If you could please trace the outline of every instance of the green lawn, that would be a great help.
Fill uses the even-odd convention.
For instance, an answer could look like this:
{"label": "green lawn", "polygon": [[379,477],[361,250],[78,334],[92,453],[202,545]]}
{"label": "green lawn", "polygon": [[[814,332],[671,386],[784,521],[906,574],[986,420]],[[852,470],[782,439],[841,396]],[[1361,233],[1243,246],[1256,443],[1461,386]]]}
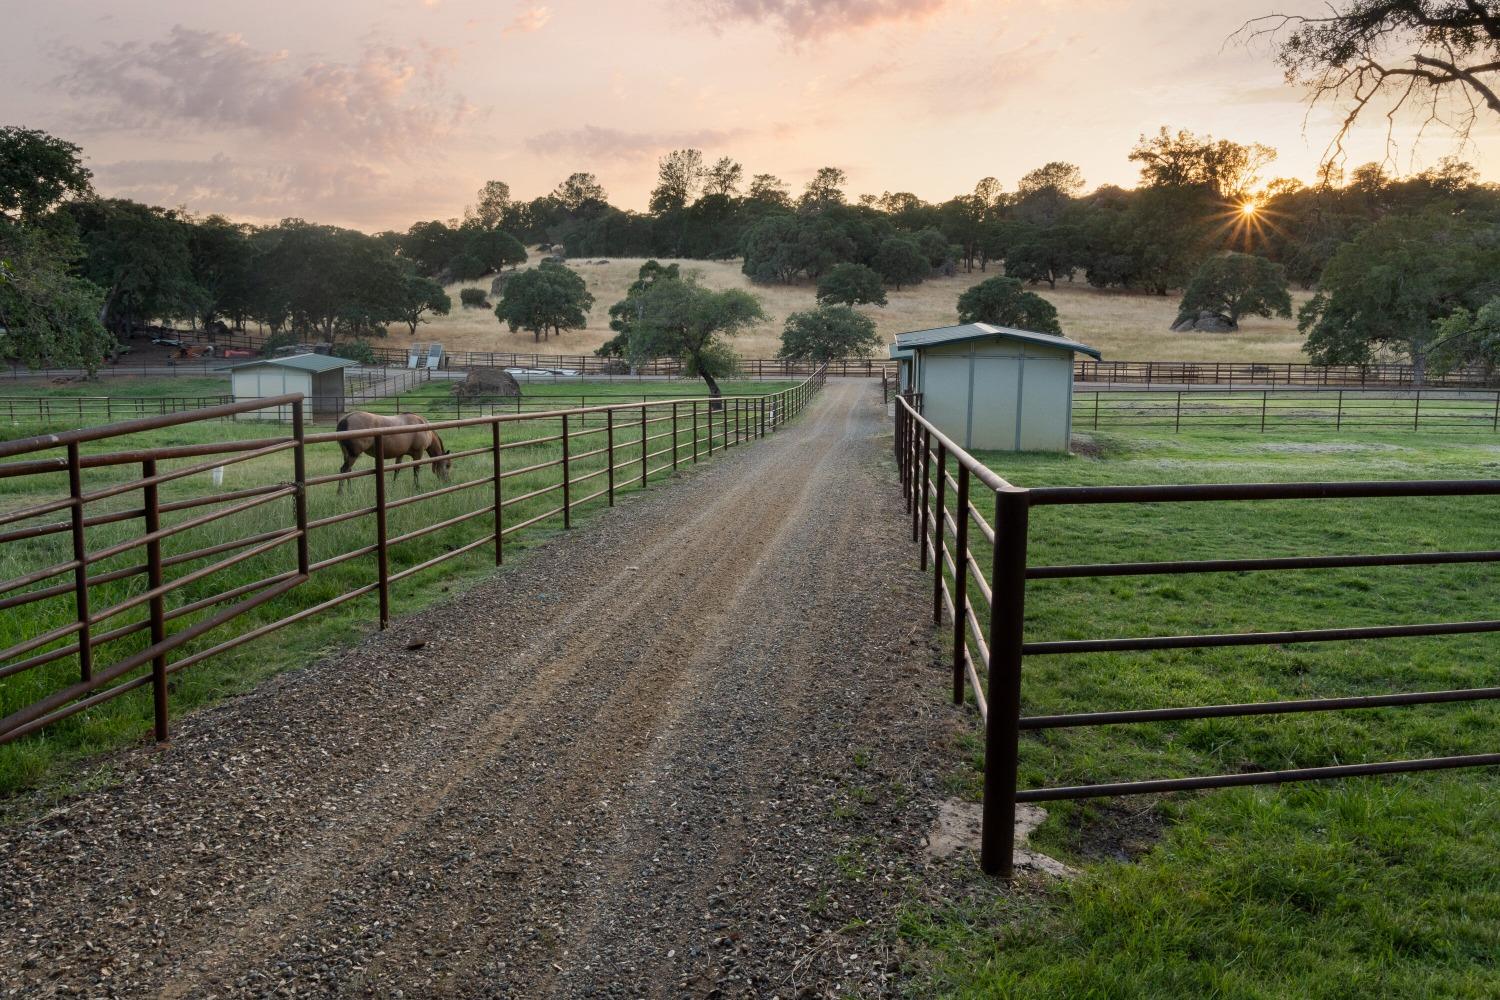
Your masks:
{"label": "green lawn", "polygon": [[[1084,870],[1075,882],[1015,891],[976,875],[961,903],[911,906],[902,933],[918,952],[922,996],[1059,998],[1494,997],[1500,986],[1500,773],[1488,769],[1053,804],[1035,845]],[[1027,594],[1026,638],[1036,640],[1288,629],[1494,618],[1497,573],[1487,564],[1031,581]],[[1499,661],[1496,636],[1472,636],[1027,658],[1023,676],[1024,715],[1494,685]],[[1059,730],[1022,736],[1022,788],[1487,752],[1500,750],[1500,712],[1492,702]],[[1038,507],[1032,514],[1029,555],[1033,564],[1250,556],[1500,548],[1492,498],[1416,499]],[[1019,486],[1490,477],[1500,465],[1500,442],[1488,434],[1182,432],[1100,435],[1097,458],[991,454],[985,462]],[[978,784],[977,739],[955,784],[972,795]]]}
{"label": "green lawn", "polygon": [[[298,665],[374,626],[377,606],[371,593],[171,676],[174,715],[248,688],[270,673]],[[69,760],[143,737],[149,730],[149,688],[142,688],[0,748],[0,796],[56,778]],[[488,452],[454,461],[453,483],[474,482],[472,487],[429,497],[439,484],[429,469],[423,476],[423,499],[390,510],[390,538],[475,511],[480,516],[392,546],[392,574],[493,534],[491,464]],[[560,491],[533,493],[560,484],[560,468],[522,471],[561,458],[559,441],[522,445],[530,439],[556,437],[562,425],[556,418],[502,423],[503,469],[516,473],[504,481],[505,523],[510,529],[560,506]],[[309,582],[191,643],[171,660],[375,581],[374,555],[354,556],[317,571]],[[570,420],[573,524],[605,506],[606,470],[605,441],[603,414]],[[282,498],[169,537],[162,544],[164,558],[294,525],[292,499]],[[398,615],[409,613],[492,571],[493,547],[487,544],[392,585],[392,609]],[[292,453],[286,451],[223,467],[220,486],[205,471],[161,486],[163,504],[292,479]],[[288,435],[286,424],[210,421],[88,444],[83,453]],[[206,576],[169,595],[169,610],[296,567],[289,544]],[[77,659],[69,657],[0,679],[0,716],[7,715],[78,679]],[[0,618],[0,649],[73,621],[73,598],[63,595],[8,609]],[[71,558],[67,531],[0,544],[0,582]],[[362,515],[312,528],[309,554],[313,563],[352,552],[375,541],[373,517]],[[65,474],[0,478],[0,516],[67,495]],[[615,447],[617,493],[641,489],[639,410],[617,414]],[[309,489],[310,520],[351,514],[373,503],[373,479],[355,480],[341,497],[332,483]],[[653,480],[672,475],[672,429],[669,407],[650,411],[650,469]],[[90,587],[93,613],[145,591],[144,574]],[[141,535],[143,521],[135,517],[88,528],[89,551]],[[505,538],[506,559],[563,528],[560,513]],[[337,443],[319,443],[307,447],[309,476],[336,472],[342,459]],[[444,430],[445,445],[454,452],[490,445],[489,426]],[[138,465],[85,470],[84,488],[90,491],[140,476]],[[95,655],[101,668],[147,645],[143,632],[108,642]],[[690,409],[680,412],[676,445],[681,466],[691,464],[694,435]],[[139,507],[140,493],[134,491],[86,505],[89,516]],[[91,576],[141,563],[145,550],[136,548],[90,567]],[[168,570],[167,580],[230,557],[230,552],[181,562]],[[418,496],[408,471],[389,486],[389,501]],[[1,531],[67,520],[64,510],[0,526]],[[200,507],[163,515],[163,526],[179,524],[216,507]],[[95,628],[96,632],[145,618],[139,606]],[[699,407],[698,452],[707,461],[707,408]],[[15,437],[56,429],[64,425],[11,427]],[[219,609],[212,606],[174,621],[175,630]],[[724,447],[722,414],[714,415],[714,450]],[[200,458],[162,462],[161,472],[204,461]],[[36,586],[72,580],[66,573]],[[363,457],[356,468],[371,468],[371,460]]]}

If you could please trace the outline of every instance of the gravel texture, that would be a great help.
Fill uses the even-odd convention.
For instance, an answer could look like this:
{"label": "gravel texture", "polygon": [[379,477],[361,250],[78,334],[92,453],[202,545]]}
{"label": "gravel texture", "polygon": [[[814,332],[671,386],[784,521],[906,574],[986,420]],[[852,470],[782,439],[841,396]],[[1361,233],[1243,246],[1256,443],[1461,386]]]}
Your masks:
{"label": "gravel texture", "polygon": [[249,695],[181,720],[169,749],[141,748],[117,755],[119,782],[77,794],[45,813],[0,829],[0,996],[800,997],[896,995],[902,971],[891,920],[919,879],[959,716],[941,703],[946,681],[924,619],[930,592],[914,566],[889,458],[886,417],[870,382],[831,381],[806,415],[773,436],[625,501],[457,597],[325,660],[271,680]]}

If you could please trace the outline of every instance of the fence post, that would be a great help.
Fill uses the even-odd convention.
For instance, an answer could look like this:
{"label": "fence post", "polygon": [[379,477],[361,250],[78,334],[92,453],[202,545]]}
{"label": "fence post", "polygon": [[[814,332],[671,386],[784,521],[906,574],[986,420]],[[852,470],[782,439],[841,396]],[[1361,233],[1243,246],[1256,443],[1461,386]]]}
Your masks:
{"label": "fence post", "polygon": [[679,432],[678,427],[678,402],[672,402],[671,421],[672,443],[672,468],[675,472],[678,467],[678,436]]}
{"label": "fence post", "polygon": [[955,502],[955,527],[953,611],[953,703],[960,706],[964,702],[965,688],[964,658],[966,647],[964,631],[966,626],[968,539],[970,475],[967,465],[960,461]]}
{"label": "fence post", "polygon": [[608,505],[613,507],[615,503],[614,423],[613,418],[614,410],[611,408],[606,410],[606,445],[607,467],[607,493]]}
{"label": "fence post", "polygon": [[1416,393],[1414,410],[1413,427],[1414,431],[1418,429],[1420,416],[1420,405],[1422,397],[1420,388],[1418,388]]}
{"label": "fence post", "polygon": [[[692,400],[692,433],[693,449],[692,460],[695,465],[699,461],[698,400]],[[1500,394],[1497,394],[1497,402],[1500,402]]]}
{"label": "fence post", "polygon": [[1182,395],[1182,391],[1178,390],[1176,394],[1176,411],[1175,418],[1174,433],[1180,433]]}
{"label": "fence post", "polygon": [[937,447],[937,476],[934,486],[933,525],[933,621],[935,626],[941,624],[942,601],[943,563],[942,557],[945,522],[946,462],[947,456],[945,447],[940,441]]}
{"label": "fence post", "polygon": [[81,460],[78,444],[72,443],[67,446],[67,453],[73,562],[75,562],[74,577],[74,593],[76,620],[79,625],[78,636],[81,681],[92,680],[92,653],[86,543],[84,522],[85,518],[81,474]]}
{"label": "fence post", "polygon": [[297,550],[298,574],[305,577],[310,574],[307,502],[304,406],[300,399],[292,403],[294,447],[293,453],[295,486],[294,503],[294,515],[298,531]]}
{"label": "fence post", "polygon": [[1262,392],[1263,399],[1262,404],[1260,424],[1260,432],[1265,432],[1267,411],[1268,391],[1263,389]]}
{"label": "fence post", "polygon": [[492,476],[494,499],[494,556],[496,565],[503,565],[503,520],[502,475],[500,421],[496,420],[491,423],[492,433]]}
{"label": "fence post", "polygon": [[561,439],[562,451],[562,488],[564,529],[571,528],[571,512],[569,454],[569,416],[565,412],[562,416],[562,435]]}
{"label": "fence post", "polygon": [[916,548],[916,562],[918,562],[918,570],[926,570],[927,566],[927,484],[932,476],[933,448],[932,432],[926,427],[922,427],[922,522],[919,531],[921,544]]}
{"label": "fence post", "polygon": [[646,405],[641,405],[641,447],[642,451],[641,462],[641,477],[640,481],[643,488],[647,485],[648,475],[648,434],[647,411]]}
{"label": "fence post", "polygon": [[387,543],[387,509],[386,504],[385,465],[383,454],[384,437],[377,434],[374,448],[376,484],[376,532],[379,614],[379,627],[384,630],[389,624],[389,573]]}
{"label": "fence post", "polygon": [[[159,744],[169,740],[169,711],[166,656],[164,652],[152,660],[152,680],[154,736]],[[146,532],[151,535],[160,530],[159,501],[158,489],[156,483],[148,483],[143,489],[143,503]],[[155,590],[163,585],[162,559],[159,538],[147,542],[147,589]],[[156,596],[149,600],[150,630],[151,643],[155,645],[165,640],[164,597]],[[145,459],[142,464],[143,477],[148,480],[153,479],[157,472],[155,459]]]}
{"label": "fence post", "polygon": [[1492,423],[1492,430],[1500,430],[1500,391],[1496,391],[1496,397],[1494,415]]}
{"label": "fence post", "polygon": [[766,397],[762,395],[759,399],[758,404],[757,424],[758,428],[758,437],[764,438],[766,434]]}
{"label": "fence post", "polygon": [[1013,868],[1019,728],[1029,497],[1025,490],[1003,490],[996,493],[996,545],[992,575],[992,600],[989,643],[990,649],[981,844],[981,867],[987,874],[1011,877]]}
{"label": "fence post", "polygon": [[1341,431],[1343,389],[1338,389],[1337,394],[1336,427],[1336,431]]}

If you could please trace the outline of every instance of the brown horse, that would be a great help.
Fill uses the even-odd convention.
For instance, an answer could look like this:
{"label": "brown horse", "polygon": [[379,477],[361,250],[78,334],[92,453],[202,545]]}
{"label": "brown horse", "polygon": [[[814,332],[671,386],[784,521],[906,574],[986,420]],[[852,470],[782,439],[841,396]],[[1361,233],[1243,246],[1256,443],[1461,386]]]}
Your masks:
{"label": "brown horse", "polygon": [[[396,461],[393,479],[399,475],[402,457],[415,462],[424,453],[435,458],[449,454],[438,434],[426,427],[428,421],[420,415],[412,413],[384,415],[361,411],[353,411],[343,417],[336,427],[340,431],[401,427],[412,429],[364,437],[345,438],[338,441],[345,457],[340,473],[348,473],[361,455],[374,452],[379,441],[381,459]],[[451,459],[432,462],[433,470],[444,483],[450,480]],[[415,486],[420,487],[420,464],[412,464]],[[346,480],[340,480],[337,492],[342,495]]]}

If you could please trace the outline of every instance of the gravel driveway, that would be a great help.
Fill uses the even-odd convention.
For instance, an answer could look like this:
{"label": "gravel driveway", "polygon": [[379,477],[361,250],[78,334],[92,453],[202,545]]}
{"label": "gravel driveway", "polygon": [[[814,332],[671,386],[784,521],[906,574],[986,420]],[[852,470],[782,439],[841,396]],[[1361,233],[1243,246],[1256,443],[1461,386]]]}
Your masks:
{"label": "gravel driveway", "polygon": [[629,499],[444,605],[407,618],[341,654],[269,681],[250,695],[183,719],[169,750],[137,749],[118,755],[119,783],[75,796],[48,813],[0,830],[0,996],[797,997],[893,995],[901,972],[888,930],[921,862],[958,716],[942,704],[945,679],[922,619],[930,593],[912,565],[876,386],[832,380],[807,414],[772,437]]}

